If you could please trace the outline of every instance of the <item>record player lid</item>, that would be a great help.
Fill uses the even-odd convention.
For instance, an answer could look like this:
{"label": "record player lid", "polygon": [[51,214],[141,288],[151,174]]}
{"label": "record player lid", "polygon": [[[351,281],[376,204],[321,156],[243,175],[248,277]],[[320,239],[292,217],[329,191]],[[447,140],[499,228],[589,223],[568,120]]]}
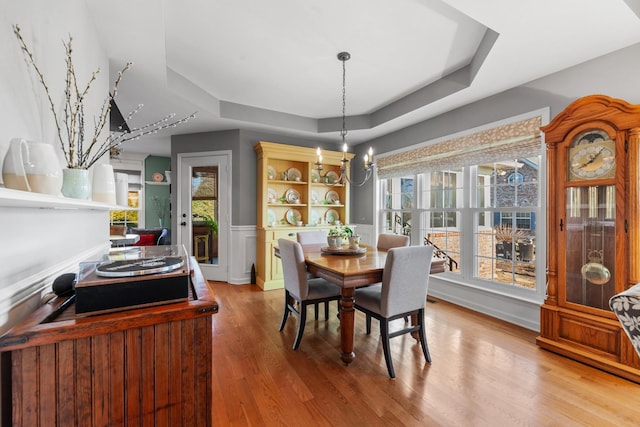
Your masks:
{"label": "record player lid", "polygon": [[184,265],[184,257],[162,256],[154,257],[112,261],[100,264],[96,268],[96,275],[104,277],[127,277],[169,272],[178,269]]}

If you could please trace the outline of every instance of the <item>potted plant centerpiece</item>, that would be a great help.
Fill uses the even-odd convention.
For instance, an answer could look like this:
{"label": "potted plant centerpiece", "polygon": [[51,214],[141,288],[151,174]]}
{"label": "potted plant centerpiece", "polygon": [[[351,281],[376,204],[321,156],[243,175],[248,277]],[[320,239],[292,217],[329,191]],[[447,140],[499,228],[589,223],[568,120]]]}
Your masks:
{"label": "potted plant centerpiece", "polygon": [[358,247],[360,240],[360,236],[355,234],[355,227],[347,225],[342,226],[338,225],[330,229],[327,236],[329,247],[334,248],[339,248],[345,240],[349,240],[349,247],[353,249]]}
{"label": "potted plant centerpiece", "polygon": [[[78,80],[72,58],[72,36],[64,43],[66,68],[63,98],[60,103],[52,94],[41,70],[36,63],[35,57],[23,38],[19,25],[14,25],[13,30],[26,61],[31,67],[44,91],[57,133],[57,139],[67,165],[63,172],[62,194],[68,197],[83,199],[88,199],[90,195],[88,170],[107,153],[118,153],[121,145],[126,142],[136,140],[143,136],[176,126],[195,117],[195,113],[182,119],[174,120],[175,114],[171,114],[155,122],[131,129],[127,127],[115,132],[108,132],[110,113],[122,76],[132,66],[128,62],[118,74],[114,84],[104,101],[97,117],[85,120],[85,105],[89,103],[88,97],[91,86],[97,79],[100,70],[98,69],[91,74],[87,82],[83,83]],[[142,108],[142,103],[126,117],[128,121]],[[57,105],[62,105],[61,112]]]}

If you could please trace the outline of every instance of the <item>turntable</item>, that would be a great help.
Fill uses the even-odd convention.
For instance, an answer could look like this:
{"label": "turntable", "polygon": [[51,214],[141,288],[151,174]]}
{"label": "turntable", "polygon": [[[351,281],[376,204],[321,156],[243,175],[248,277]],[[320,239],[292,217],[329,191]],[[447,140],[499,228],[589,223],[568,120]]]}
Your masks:
{"label": "turntable", "polygon": [[121,252],[107,254],[102,261],[81,263],[77,282],[75,286],[76,296],[76,314],[80,316],[99,314],[156,305],[187,301],[190,279],[187,253],[182,246],[151,246],[138,248],[125,254]]}

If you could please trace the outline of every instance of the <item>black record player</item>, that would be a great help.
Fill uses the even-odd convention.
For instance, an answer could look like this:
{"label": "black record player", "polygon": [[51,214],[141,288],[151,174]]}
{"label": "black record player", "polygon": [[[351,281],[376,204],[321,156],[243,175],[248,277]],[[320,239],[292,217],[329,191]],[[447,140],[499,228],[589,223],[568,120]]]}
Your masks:
{"label": "black record player", "polygon": [[136,248],[125,254],[121,252],[108,254],[102,261],[81,263],[77,282],[75,286],[76,296],[76,314],[82,316],[98,314],[169,303],[184,301],[188,300],[189,278],[188,258],[182,246],[152,246]]}

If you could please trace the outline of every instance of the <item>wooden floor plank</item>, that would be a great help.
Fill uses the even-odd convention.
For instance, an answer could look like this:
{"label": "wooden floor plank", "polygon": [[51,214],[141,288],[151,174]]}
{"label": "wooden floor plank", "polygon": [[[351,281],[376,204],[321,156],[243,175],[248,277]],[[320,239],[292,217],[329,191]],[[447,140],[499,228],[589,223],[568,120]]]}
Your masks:
{"label": "wooden floor plank", "polygon": [[357,314],[355,340],[356,360],[347,367],[339,359],[340,336],[335,304],[331,305],[330,320],[315,320],[309,316],[299,351],[292,350],[298,319],[289,319],[283,332],[278,331],[282,313],[282,290],[264,292],[254,285],[232,285],[220,282],[209,282],[221,307],[213,319],[213,422],[215,426],[284,425],[492,426],[500,425],[547,426],[612,426],[635,425],[640,417],[640,403],[640,385],[541,349],[534,344],[537,333],[440,301],[427,303],[426,318],[428,341],[433,363],[425,363],[419,344],[408,335],[392,339],[391,348],[397,379],[391,381],[388,377],[379,337],[379,327],[374,320],[371,335],[367,336],[364,330],[364,316]]}

